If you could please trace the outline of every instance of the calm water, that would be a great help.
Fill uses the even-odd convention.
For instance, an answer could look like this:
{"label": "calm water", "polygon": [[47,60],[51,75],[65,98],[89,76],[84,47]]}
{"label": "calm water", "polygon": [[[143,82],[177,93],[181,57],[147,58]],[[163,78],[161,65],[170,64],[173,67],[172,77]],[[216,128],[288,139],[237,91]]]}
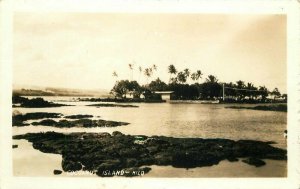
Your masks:
{"label": "calm water", "polygon": [[[95,120],[99,118],[107,120],[130,122],[130,125],[111,128],[73,128],[63,129],[41,126],[13,127],[13,134],[22,134],[30,132],[50,131],[63,132],[106,132],[121,131],[122,133],[135,135],[139,134],[151,136],[152,135],[160,135],[178,137],[224,138],[236,140],[243,139],[250,139],[264,141],[273,141],[277,143],[273,145],[282,148],[286,148],[286,141],[283,136],[283,132],[286,128],[287,122],[287,113],[283,112],[248,110],[229,109],[224,107],[233,105],[215,104],[171,104],[167,103],[157,104],[136,104],[140,108],[94,107],[85,105],[96,103],[94,102],[71,102],[69,97],[60,98],[56,97],[48,97],[44,99],[62,103],[76,105],[76,106],[49,108],[13,108],[21,113],[36,112],[50,112],[61,113],[65,115],[84,114],[92,114]],[[281,168],[279,171],[283,172],[281,176],[286,175],[286,161],[271,161],[268,166],[264,166],[265,168],[254,168],[247,165],[244,176],[258,175],[268,175],[263,173],[274,164],[274,167]],[[14,150],[14,156],[19,156],[15,163],[20,167],[25,166],[23,174],[26,174],[26,163],[22,163],[22,153],[26,152],[20,145],[18,149]],[[244,163],[234,163],[225,163],[205,169],[211,169],[217,176],[220,168],[229,166],[226,164],[238,165],[243,171]],[[200,171],[195,171],[202,168],[187,170],[186,174],[195,172],[193,175],[203,176]],[[155,173],[162,168],[153,167],[154,171],[150,172],[148,176]],[[176,168],[164,167],[165,173]],[[270,172],[270,176],[278,176],[278,174]],[[40,154],[41,158],[44,154],[40,152],[34,152]],[[256,170],[251,172],[247,169]],[[235,174],[228,174],[224,176],[233,175]],[[245,107],[250,105],[241,105]],[[157,174],[162,176],[165,174]],[[59,159],[54,162],[59,162]],[[51,175],[54,168],[52,168]]]}

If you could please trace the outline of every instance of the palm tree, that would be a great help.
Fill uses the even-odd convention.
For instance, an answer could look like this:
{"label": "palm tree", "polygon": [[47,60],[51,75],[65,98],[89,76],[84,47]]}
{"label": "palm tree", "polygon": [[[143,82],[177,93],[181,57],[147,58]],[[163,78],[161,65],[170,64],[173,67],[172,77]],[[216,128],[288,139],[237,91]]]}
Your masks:
{"label": "palm tree", "polygon": [[186,68],[185,70],[184,68],[184,73],[186,76],[187,77],[191,76],[190,75],[190,72],[188,68]]}
{"label": "palm tree", "polygon": [[128,64],[129,68],[131,72],[131,82],[133,79],[133,74],[134,64]]}
{"label": "palm tree", "polygon": [[186,82],[187,81],[190,75],[190,71],[187,67],[186,69],[183,70],[185,71],[183,71],[186,78]]}
{"label": "palm tree", "polygon": [[246,86],[245,85],[244,81],[238,80],[240,81],[235,82],[237,83],[237,87],[240,89],[242,89]]}
{"label": "palm tree", "polygon": [[250,82],[248,82],[246,87],[247,91],[246,90],[246,94],[250,99],[254,98],[252,97],[255,96],[255,90],[254,92],[255,88],[254,85]]}
{"label": "palm tree", "polygon": [[149,68],[147,69],[149,69],[150,77],[151,78],[153,74],[153,68],[151,67]]}
{"label": "palm tree", "polygon": [[260,86],[259,89],[259,93],[261,96],[263,101],[264,100],[265,100],[269,93],[268,89],[264,86]]}
{"label": "palm tree", "polygon": [[197,72],[191,74],[191,78],[193,81],[197,81],[200,79],[198,78],[202,78],[202,74],[203,75],[201,71],[199,70],[195,71]]}
{"label": "palm tree", "polygon": [[170,65],[169,65],[168,69],[168,73],[170,73],[169,84],[171,81],[171,77],[173,73],[174,75],[178,72],[177,71],[174,65],[172,64]]}
{"label": "palm tree", "polygon": [[246,92],[245,89],[244,91],[245,87],[245,82],[240,80],[236,82],[237,86],[238,89],[243,89],[244,90],[238,90],[237,92],[237,93],[239,97],[239,99],[241,99],[245,96]]}
{"label": "palm tree", "polygon": [[208,78],[206,78],[206,82],[215,83],[219,82],[218,81],[218,80],[215,76],[211,75],[208,75]]}
{"label": "palm tree", "polygon": [[226,83],[225,86],[225,90],[226,88],[225,92],[226,94],[224,95],[230,96],[232,99],[232,97],[236,97],[236,93],[237,94],[235,87],[236,89],[236,85],[234,83],[230,82],[231,83]]}
{"label": "palm tree", "polygon": [[181,83],[183,84],[184,83],[187,81],[187,75],[183,72],[179,72],[177,75],[177,80]]}
{"label": "palm tree", "polygon": [[140,81],[140,77],[143,70],[141,66],[139,66],[139,83]]}
{"label": "palm tree", "polygon": [[153,69],[153,70],[157,71],[157,67],[154,63],[152,67]]}
{"label": "palm tree", "polygon": [[115,70],[112,75],[114,77],[117,79],[118,77],[118,75]]}
{"label": "palm tree", "polygon": [[[153,75],[155,74],[153,73],[157,71],[157,67],[154,63],[152,66]],[[155,77],[155,76],[154,75],[154,77]]]}
{"label": "palm tree", "polygon": [[146,68],[144,71],[144,75],[145,75],[147,80],[147,84],[148,84],[148,80],[151,76],[153,74],[152,69],[153,68]]}
{"label": "palm tree", "polygon": [[275,101],[276,97],[280,97],[281,93],[279,92],[278,88],[274,88],[274,89],[271,93],[271,95],[273,95]]}

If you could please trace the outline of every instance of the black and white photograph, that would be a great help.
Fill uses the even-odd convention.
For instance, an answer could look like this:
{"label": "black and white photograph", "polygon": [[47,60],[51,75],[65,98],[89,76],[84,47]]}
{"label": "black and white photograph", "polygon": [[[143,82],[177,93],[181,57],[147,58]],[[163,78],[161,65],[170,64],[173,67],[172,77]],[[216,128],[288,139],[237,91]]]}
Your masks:
{"label": "black and white photograph", "polygon": [[11,41],[12,49],[10,97],[11,117],[10,133],[11,143],[9,147],[11,151],[11,176],[15,178],[88,179],[109,179],[112,183],[116,179],[162,179],[175,178],[179,179],[242,178],[265,178],[288,179],[290,155],[288,143],[293,132],[290,101],[296,91],[290,91],[289,86],[289,42],[288,15],[284,13],[193,12],[107,11],[25,11],[17,10],[12,12],[11,23]]}

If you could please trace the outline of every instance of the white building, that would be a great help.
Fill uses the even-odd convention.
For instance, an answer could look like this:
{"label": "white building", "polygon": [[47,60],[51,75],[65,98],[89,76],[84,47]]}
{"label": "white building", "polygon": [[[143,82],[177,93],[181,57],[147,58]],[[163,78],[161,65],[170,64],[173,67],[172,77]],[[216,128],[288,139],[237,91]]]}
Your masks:
{"label": "white building", "polygon": [[154,91],[155,94],[157,94],[161,95],[162,100],[170,101],[169,100],[171,99],[171,94],[175,91]]}

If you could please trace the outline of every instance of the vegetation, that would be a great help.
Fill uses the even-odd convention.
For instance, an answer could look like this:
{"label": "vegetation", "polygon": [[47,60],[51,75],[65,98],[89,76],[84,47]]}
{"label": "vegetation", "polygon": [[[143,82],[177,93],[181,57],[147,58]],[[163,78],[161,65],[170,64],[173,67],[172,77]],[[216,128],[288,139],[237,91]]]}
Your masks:
{"label": "vegetation", "polygon": [[[143,88],[136,82],[138,81],[120,80],[122,81],[117,81],[115,85],[111,91],[111,93],[117,97],[121,98],[125,98],[128,96],[126,95],[131,95],[136,98],[140,98],[139,97],[143,91]],[[132,94],[129,94],[130,93]]]}
{"label": "vegetation", "polygon": [[[177,100],[208,100],[217,99],[226,102],[252,103],[265,102],[287,102],[287,95],[280,93],[278,87],[271,91],[270,91],[264,86],[255,87],[251,82],[246,83],[246,82],[239,80],[234,83],[230,82],[231,83],[220,82],[216,76],[212,75],[208,75],[202,83],[198,82],[204,76],[200,69],[192,72],[187,68],[179,72],[173,64],[172,64],[168,66],[168,72],[170,76],[168,84],[158,78],[157,78],[149,83],[148,80],[152,77],[153,73],[158,68],[154,65],[144,69],[144,74],[147,79],[147,85],[141,85],[131,77],[131,81],[125,80],[116,81],[116,83],[111,92],[116,98],[121,98],[125,99],[129,97],[137,99],[143,94],[146,99],[148,98],[159,99],[159,96],[155,95],[152,91],[173,91],[172,99]],[[133,67],[130,63],[129,67],[132,72]],[[139,72],[142,73],[142,67],[139,67]],[[223,88],[224,90],[225,99],[223,99]]]}

